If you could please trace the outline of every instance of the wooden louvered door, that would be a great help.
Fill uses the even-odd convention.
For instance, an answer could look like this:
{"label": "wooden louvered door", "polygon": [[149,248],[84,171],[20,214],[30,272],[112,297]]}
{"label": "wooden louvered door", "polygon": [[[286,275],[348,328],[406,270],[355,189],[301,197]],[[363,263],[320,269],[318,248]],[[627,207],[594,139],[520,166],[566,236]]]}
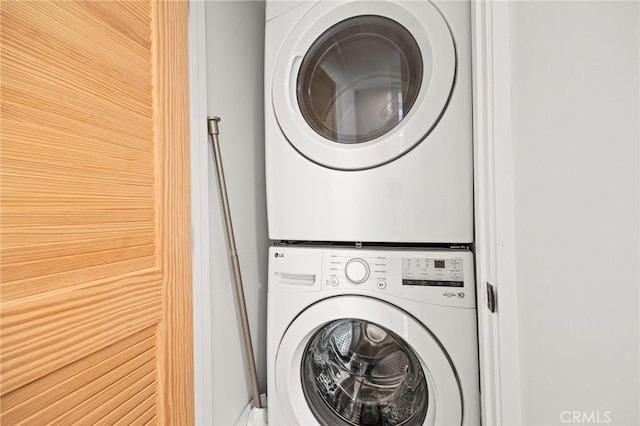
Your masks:
{"label": "wooden louvered door", "polygon": [[0,425],[27,424],[138,424],[187,425],[193,423],[193,391],[188,119],[187,42],[187,1],[127,1],[1,1],[1,266],[1,332]]}

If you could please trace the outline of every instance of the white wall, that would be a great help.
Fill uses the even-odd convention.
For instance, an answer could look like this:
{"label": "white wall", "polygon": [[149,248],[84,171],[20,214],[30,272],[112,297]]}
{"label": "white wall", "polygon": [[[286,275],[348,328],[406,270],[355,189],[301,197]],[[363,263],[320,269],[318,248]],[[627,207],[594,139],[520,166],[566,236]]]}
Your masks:
{"label": "white wall", "polygon": [[190,45],[192,130],[192,148],[194,228],[194,304],[195,338],[194,344],[196,420],[197,425],[230,425],[236,421],[251,398],[250,385],[225,230],[212,150],[206,132],[206,116],[220,116],[219,135],[231,211],[240,263],[261,391],[266,391],[266,330],[267,252],[268,248],[264,175],[264,130],[263,87],[264,1],[213,1],[190,1]]}
{"label": "white wall", "polygon": [[[512,62],[512,98],[518,311],[523,425],[546,425],[570,423],[635,425],[640,424],[639,404],[640,398],[640,251],[640,185],[639,30],[640,24],[639,3],[599,1],[579,2],[511,2]],[[565,411],[581,413],[576,419]]]}

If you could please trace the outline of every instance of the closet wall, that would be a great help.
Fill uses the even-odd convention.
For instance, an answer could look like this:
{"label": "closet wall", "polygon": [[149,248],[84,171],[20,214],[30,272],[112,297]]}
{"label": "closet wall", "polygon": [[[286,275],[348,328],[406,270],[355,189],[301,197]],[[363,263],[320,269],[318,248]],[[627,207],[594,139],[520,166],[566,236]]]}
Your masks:
{"label": "closet wall", "polygon": [[194,225],[194,263],[195,379],[196,425],[230,425],[236,421],[251,398],[250,385],[230,259],[212,151],[206,128],[206,116],[220,116],[219,136],[238,254],[240,263],[261,391],[266,392],[266,333],[267,251],[268,247],[264,174],[264,116],[263,97],[264,1],[190,1],[190,44],[192,127],[192,150]]}

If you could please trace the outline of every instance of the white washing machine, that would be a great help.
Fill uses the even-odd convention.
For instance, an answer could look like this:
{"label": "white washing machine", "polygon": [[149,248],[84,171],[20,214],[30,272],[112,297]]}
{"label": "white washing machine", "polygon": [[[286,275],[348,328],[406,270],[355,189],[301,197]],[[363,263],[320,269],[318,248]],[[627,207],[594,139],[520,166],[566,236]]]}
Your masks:
{"label": "white washing machine", "polygon": [[478,351],[472,253],[465,251],[383,250],[319,247],[274,246],[270,249],[267,335],[268,394],[269,400],[268,425],[480,425]]}
{"label": "white washing machine", "polygon": [[466,1],[278,1],[266,0],[265,103],[266,173],[269,237],[275,240],[446,243],[467,243],[473,240],[472,176],[472,124],[470,34],[470,4]]}

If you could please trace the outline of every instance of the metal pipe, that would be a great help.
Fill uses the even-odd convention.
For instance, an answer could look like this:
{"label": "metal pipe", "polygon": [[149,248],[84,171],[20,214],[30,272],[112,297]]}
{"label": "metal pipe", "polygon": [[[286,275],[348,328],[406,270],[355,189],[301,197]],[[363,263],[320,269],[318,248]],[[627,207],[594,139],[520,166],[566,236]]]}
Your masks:
{"label": "metal pipe", "polygon": [[219,131],[218,127],[219,117],[208,117],[208,132],[211,137],[218,178],[218,182],[222,200],[224,216],[233,270],[243,335],[251,382],[253,402],[254,407],[259,409],[263,408],[261,403],[255,362],[246,306],[240,268],[239,261],[236,249],[235,240],[228,200],[224,173],[221,155],[218,135]]}

